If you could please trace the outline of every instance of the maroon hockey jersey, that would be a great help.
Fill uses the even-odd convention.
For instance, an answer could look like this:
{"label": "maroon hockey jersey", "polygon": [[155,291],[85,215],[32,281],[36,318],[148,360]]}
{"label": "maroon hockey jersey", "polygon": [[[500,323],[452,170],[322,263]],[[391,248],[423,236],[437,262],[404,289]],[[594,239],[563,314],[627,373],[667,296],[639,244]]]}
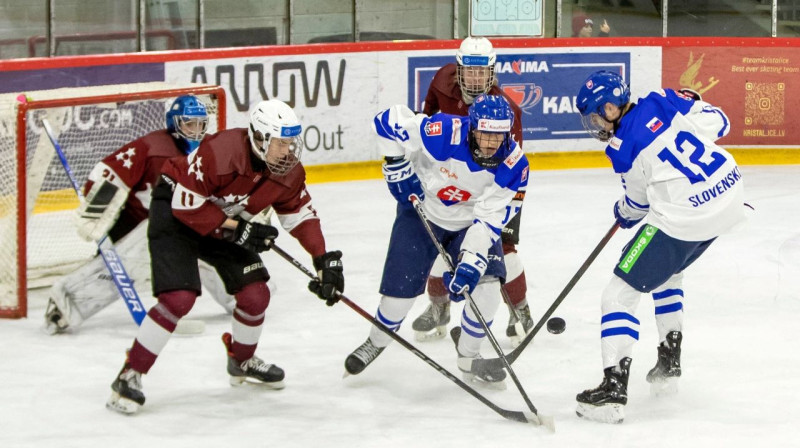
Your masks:
{"label": "maroon hockey jersey", "polygon": [[[423,113],[430,116],[438,112],[463,116],[467,116],[469,107],[463,100],[461,89],[457,82],[456,67],[455,62],[444,66],[437,71],[430,85],[424,104]],[[505,94],[499,86],[493,85],[488,94],[493,95],[502,95],[508,102],[514,114],[514,120],[511,131],[513,139],[517,142],[518,146],[522,147],[522,128],[521,121],[522,111],[509,96]]]}
{"label": "maroon hockey jersey", "polygon": [[175,186],[171,205],[175,217],[201,235],[222,236],[221,226],[227,218],[241,217],[247,220],[267,207],[272,206],[283,227],[292,234],[314,258],[325,253],[325,244],[317,214],[311,204],[311,198],[306,189],[304,168],[299,163],[284,176],[276,176],[269,171],[265,163],[253,154],[246,128],[236,128],[206,136],[197,150],[189,156],[171,159],[164,164],[163,173],[175,182]]}
{"label": "maroon hockey jersey", "polygon": [[178,148],[172,136],[165,130],[157,130],[133,141],[110,154],[98,163],[93,169],[84,188],[84,195],[88,193],[94,183],[105,180],[128,191],[128,198],[118,220],[135,225],[147,219],[150,202],[150,192],[160,176],[162,165],[167,159],[184,155],[182,151]]}

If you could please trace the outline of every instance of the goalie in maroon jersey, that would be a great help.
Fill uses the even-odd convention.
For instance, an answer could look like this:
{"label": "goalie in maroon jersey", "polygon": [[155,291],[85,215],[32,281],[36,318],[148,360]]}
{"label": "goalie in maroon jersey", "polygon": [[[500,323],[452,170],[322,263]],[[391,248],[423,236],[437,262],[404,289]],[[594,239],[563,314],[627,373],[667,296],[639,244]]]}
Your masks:
{"label": "goalie in maroon jersey", "polygon": [[[508,102],[514,115],[511,133],[518,146],[522,146],[521,110],[502,90],[497,84],[494,70],[496,55],[490,41],[483,37],[467,37],[462,42],[456,54],[457,62],[448,64],[439,69],[432,80],[424,102],[423,113],[430,116],[438,112],[466,116],[475,97],[481,94],[502,95]],[[502,230],[501,238],[507,272],[507,277],[503,289],[516,312],[510,309],[510,318],[506,333],[516,347],[525,335],[534,326],[526,298],[527,287],[524,269],[516,248],[519,241],[519,232],[521,217],[521,210]],[[432,268],[427,287],[430,303],[426,309],[412,324],[418,342],[443,338],[450,316],[448,292],[442,280],[442,273],[447,269],[444,262],[440,257]],[[520,315],[518,321],[515,314]]]}
{"label": "goalie in maroon jersey", "polygon": [[[205,105],[194,95],[186,95],[175,98],[166,114],[166,128],[152,132],[125,145],[98,162],[90,173],[83,191],[87,199],[77,210],[77,232],[88,241],[98,241],[108,235],[140,292],[150,290],[150,258],[148,253],[146,237],[150,192],[159,179],[162,165],[169,158],[183,156],[195,150],[206,133],[209,118]],[[45,330],[51,334],[73,331],[87,319],[119,299],[119,293],[109,275],[103,259],[99,255],[75,271],[59,279],[52,288],[45,316]],[[216,271],[207,264],[201,264],[201,278],[211,296],[230,313],[233,309],[234,299],[226,291]]]}
{"label": "goalie in maroon jersey", "polygon": [[201,287],[197,260],[203,260],[214,266],[236,301],[232,322],[232,333],[225,333],[222,338],[228,354],[227,370],[232,385],[252,382],[276,389],[283,388],[284,371],[276,365],[266,363],[255,355],[270,297],[268,285],[269,275],[259,254],[269,249],[272,240],[278,236],[278,230],[271,226],[250,221],[253,216],[268,207],[273,208],[283,228],[296,238],[313,259],[319,277],[309,283],[309,289],[330,305],[339,300],[335,292],[344,290],[344,278],[340,251],[327,251],[320,223],[305,184],[305,172],[299,161],[303,145],[300,135],[302,128],[293,110],[283,102],[274,99],[258,103],[251,112],[249,129],[239,128],[223,131],[205,138],[198,150],[185,157],[171,159],[164,164],[161,181],[153,190],[148,233],[153,273],[153,291],[160,303],[151,309],[142,324],[124,365],[112,385],[113,392],[107,404],[110,409],[125,413],[135,413],[145,400],[141,384],[141,375],[147,373],[166,344],[180,319],[192,308]]}

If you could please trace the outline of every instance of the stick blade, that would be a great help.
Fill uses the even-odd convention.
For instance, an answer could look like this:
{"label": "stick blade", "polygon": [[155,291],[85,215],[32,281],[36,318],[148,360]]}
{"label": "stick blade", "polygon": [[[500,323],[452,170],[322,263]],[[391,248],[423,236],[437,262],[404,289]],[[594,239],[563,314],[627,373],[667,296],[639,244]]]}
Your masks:
{"label": "stick blade", "polygon": [[198,335],[204,333],[205,329],[205,322],[201,320],[189,319],[180,319],[177,324],[174,333],[184,335]]}
{"label": "stick blade", "polygon": [[531,412],[523,412],[528,422],[536,426],[542,426],[550,432],[554,434],[555,430],[554,418],[552,416],[548,416]]}

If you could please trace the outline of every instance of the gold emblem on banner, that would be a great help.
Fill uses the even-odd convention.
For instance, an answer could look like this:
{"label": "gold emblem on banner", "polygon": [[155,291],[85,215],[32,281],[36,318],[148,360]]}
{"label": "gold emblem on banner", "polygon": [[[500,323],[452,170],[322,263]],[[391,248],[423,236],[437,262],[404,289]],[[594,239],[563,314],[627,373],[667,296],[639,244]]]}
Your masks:
{"label": "gold emblem on banner", "polygon": [[708,84],[704,87],[702,81],[698,81],[697,78],[700,72],[705,54],[703,53],[695,61],[693,57],[693,52],[690,52],[686,70],[680,75],[679,82],[681,88],[689,88],[701,94],[702,95],[720,82],[714,76],[708,77]]}
{"label": "gold emblem on banner", "polygon": [[785,98],[785,83],[761,83],[747,82],[745,85],[745,125],[782,125],[784,122]]}

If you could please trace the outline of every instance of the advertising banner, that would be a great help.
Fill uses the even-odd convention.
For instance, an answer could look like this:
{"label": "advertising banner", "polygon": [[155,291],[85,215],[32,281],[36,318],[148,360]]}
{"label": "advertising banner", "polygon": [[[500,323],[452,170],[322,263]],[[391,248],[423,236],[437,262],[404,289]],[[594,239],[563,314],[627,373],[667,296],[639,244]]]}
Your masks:
{"label": "advertising banner", "polygon": [[[380,159],[374,144],[375,137],[371,127],[372,118],[379,110],[379,91],[378,53],[349,53],[345,54],[321,54],[203,60],[169,62],[165,64],[165,81],[178,83],[195,82],[219,84],[227,90],[228,128],[248,126],[250,108],[262,100],[279,99],[293,107],[302,124],[305,147],[302,157],[303,163],[309,165],[353,162]],[[393,64],[402,64],[401,59]]]}
{"label": "advertising banner", "polygon": [[722,51],[714,47],[664,47],[663,60],[664,85],[671,87],[689,87],[699,92],[705,100],[723,109],[731,121],[731,130],[728,136],[720,140],[722,145],[756,146],[760,145],[795,146],[800,139],[800,129],[790,115],[800,107],[800,54],[785,48],[730,47]]}
{"label": "advertising banner", "polygon": [[[606,70],[618,73],[630,82],[631,70],[631,53],[626,51],[612,52],[573,52],[566,49],[562,53],[533,53],[528,51],[508,54],[498,54],[495,71],[499,86],[522,110],[523,148],[527,142],[571,138],[586,138],[575,104],[575,97],[585,79],[594,71]],[[455,56],[408,56],[408,106],[414,110],[421,110],[429,86],[437,70],[448,63],[455,63]]]}

